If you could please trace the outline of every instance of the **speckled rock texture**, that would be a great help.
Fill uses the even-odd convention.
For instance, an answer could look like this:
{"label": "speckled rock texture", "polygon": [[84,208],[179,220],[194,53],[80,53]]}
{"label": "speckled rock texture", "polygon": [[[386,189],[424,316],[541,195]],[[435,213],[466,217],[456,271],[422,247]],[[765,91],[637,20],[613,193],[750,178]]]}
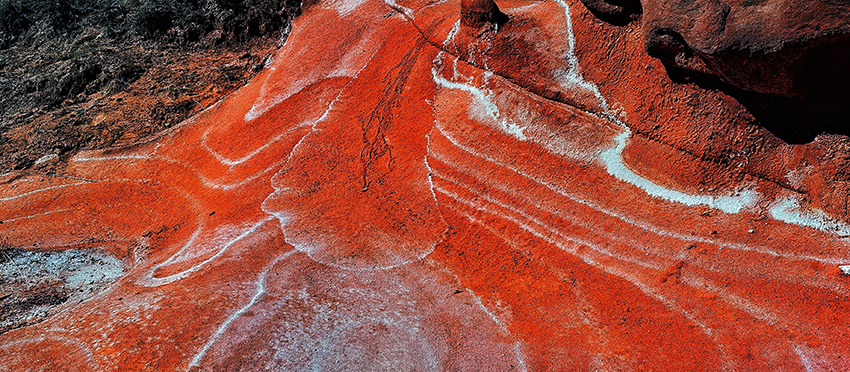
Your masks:
{"label": "speckled rock texture", "polygon": [[[306,4],[287,42],[254,80],[216,105],[147,142],[114,149],[83,152],[70,159],[64,174],[51,177],[9,173],[0,178],[0,232],[4,249],[15,255],[0,262],[4,276],[24,264],[31,273],[49,252],[72,250],[100,257],[87,266],[54,265],[60,272],[120,259],[122,265],[88,285],[92,293],[57,304],[35,322],[0,334],[0,370],[178,371],[450,371],[641,370],[840,371],[850,369],[850,277],[841,271],[850,261],[848,202],[850,140],[837,132],[798,145],[777,137],[739,94],[766,94],[804,101],[792,72],[767,82],[737,63],[729,48],[752,47],[752,60],[770,66],[773,52],[806,56],[808,43],[829,49],[847,32],[811,7],[846,11],[846,2],[813,2],[785,19],[824,22],[820,29],[791,32],[793,26],[747,31],[736,15],[776,7],[770,0],[750,6],[720,2],[645,2],[641,5],[587,0],[499,1],[340,0]],[[800,44],[803,51],[739,44],[734,40],[772,40],[780,34],[787,45]],[[726,33],[716,30],[709,5],[727,9]],[[49,276],[61,285],[71,274]]]}

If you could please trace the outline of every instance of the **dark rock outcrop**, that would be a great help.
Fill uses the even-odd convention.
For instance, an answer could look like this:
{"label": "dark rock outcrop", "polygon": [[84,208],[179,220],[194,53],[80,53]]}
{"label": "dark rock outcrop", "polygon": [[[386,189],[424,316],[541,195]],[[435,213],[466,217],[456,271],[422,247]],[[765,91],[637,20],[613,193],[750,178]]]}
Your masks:
{"label": "dark rock outcrop", "polygon": [[[850,3],[843,1],[821,1],[789,2],[773,0],[734,2],[718,0],[679,1],[661,0],[642,0],[640,23],[647,52],[664,63],[671,77],[680,82],[696,82],[707,88],[720,89],[733,96],[746,106],[759,122],[781,138],[792,143],[808,142],[822,132],[850,134],[850,75]],[[603,20],[609,20],[608,16],[616,13],[622,21],[625,8],[616,0],[584,0],[585,5]]]}

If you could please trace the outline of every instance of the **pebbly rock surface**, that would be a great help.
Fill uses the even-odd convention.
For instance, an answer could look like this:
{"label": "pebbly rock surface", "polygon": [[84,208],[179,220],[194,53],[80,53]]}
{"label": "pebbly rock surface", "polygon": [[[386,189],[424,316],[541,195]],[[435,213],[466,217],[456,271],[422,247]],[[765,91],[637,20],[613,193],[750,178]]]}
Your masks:
{"label": "pebbly rock surface", "polygon": [[[650,9],[622,11],[588,8],[579,0],[540,2],[342,0],[307,4],[288,41],[253,81],[212,107],[145,143],[76,154],[60,176],[5,173],[0,181],[0,248],[16,254],[3,260],[3,276],[22,265],[32,272],[47,261],[34,252],[70,251],[98,262],[122,262],[86,287],[90,293],[62,303],[32,324],[0,333],[0,367],[10,370],[150,371],[359,370],[850,370],[850,277],[841,272],[850,261],[850,229],[846,217],[848,138],[837,134],[819,136],[809,144],[792,145],[776,137],[729,91],[673,78],[663,54],[645,52]],[[56,265],[50,280],[71,289],[78,264]]]}
{"label": "pebbly rock surface", "polygon": [[265,60],[285,41],[291,19],[299,13],[300,0],[194,0],[189,2],[166,0],[121,1],[103,0],[2,0],[0,4],[0,174],[16,169],[39,173],[60,173],[65,161],[82,149],[99,149],[124,146],[144,140],[191,117],[244,85],[260,71]]}

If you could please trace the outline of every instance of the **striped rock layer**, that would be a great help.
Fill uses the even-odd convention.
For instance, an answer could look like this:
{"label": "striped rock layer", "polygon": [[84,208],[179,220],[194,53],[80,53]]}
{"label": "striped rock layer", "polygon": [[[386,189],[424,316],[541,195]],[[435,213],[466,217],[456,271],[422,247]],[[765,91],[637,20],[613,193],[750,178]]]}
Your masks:
{"label": "striped rock layer", "polygon": [[[639,33],[632,27],[614,29],[596,20],[577,0],[498,3],[508,22],[461,22],[460,2],[333,0],[306,7],[286,44],[257,78],[222,102],[152,140],[124,148],[80,153],[59,176],[10,173],[0,183],[0,232],[6,245],[43,253],[66,250],[95,251],[122,261],[123,273],[90,297],[57,305],[44,321],[0,334],[0,370],[70,371],[443,370],[850,370],[850,279],[837,268],[850,260],[850,227],[803,193],[824,173],[811,160],[831,150],[820,144],[789,146],[747,122],[745,110],[721,93],[669,82],[661,64],[643,53]],[[727,161],[699,154],[727,153]]]}

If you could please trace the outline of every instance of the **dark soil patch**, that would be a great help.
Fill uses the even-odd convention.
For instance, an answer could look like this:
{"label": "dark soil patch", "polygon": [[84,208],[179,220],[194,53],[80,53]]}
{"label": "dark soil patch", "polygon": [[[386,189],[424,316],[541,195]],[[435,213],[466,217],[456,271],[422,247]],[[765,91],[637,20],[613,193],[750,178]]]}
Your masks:
{"label": "dark soil patch", "polygon": [[96,250],[28,251],[10,248],[0,242],[0,334],[21,327],[38,323],[53,315],[65,304],[72,305],[80,303],[103,291],[125,274],[121,261]]}
{"label": "dark soil patch", "polygon": [[16,170],[37,168],[51,172],[79,149],[119,146],[142,140],[197,113],[243,85],[261,70],[266,58],[285,41],[291,19],[300,13],[300,0],[189,0],[182,2],[162,0],[0,0],[0,173]]}

